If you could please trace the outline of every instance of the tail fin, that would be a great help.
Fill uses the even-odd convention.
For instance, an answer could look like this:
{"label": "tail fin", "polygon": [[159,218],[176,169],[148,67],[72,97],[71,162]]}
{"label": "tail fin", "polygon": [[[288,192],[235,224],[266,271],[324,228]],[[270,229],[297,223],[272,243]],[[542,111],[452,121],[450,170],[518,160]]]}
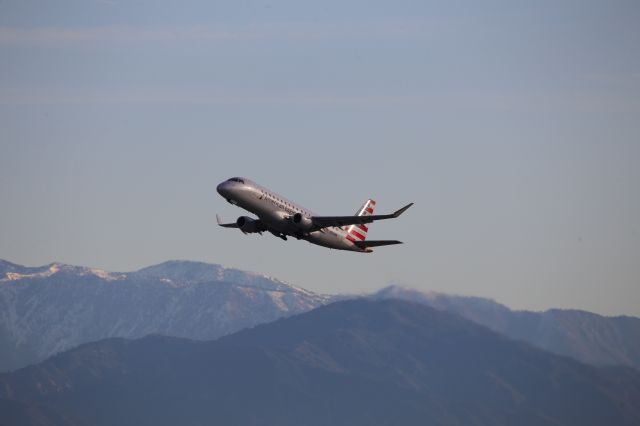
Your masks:
{"label": "tail fin", "polygon": [[[347,232],[347,236],[346,238],[353,242],[358,241],[365,241],[368,230],[367,225],[361,224],[349,225],[351,226],[346,227]],[[357,212],[355,216],[368,216],[373,214],[375,207],[376,203],[373,199],[368,199]]]}

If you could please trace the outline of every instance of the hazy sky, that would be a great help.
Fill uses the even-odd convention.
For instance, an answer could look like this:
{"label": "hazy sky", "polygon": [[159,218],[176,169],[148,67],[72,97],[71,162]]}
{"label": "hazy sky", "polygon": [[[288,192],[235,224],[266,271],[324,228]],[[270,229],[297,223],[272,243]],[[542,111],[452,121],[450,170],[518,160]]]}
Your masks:
{"label": "hazy sky", "polygon": [[[640,314],[640,1],[433,2],[423,1],[274,1],[55,1],[3,0],[0,6],[0,258],[21,264],[39,265],[57,261],[125,272],[170,259],[201,260],[268,274],[318,292],[362,292],[397,283],[421,289],[490,297],[515,308],[574,307],[606,314]],[[376,199],[379,213],[389,212],[413,200],[415,206],[399,219],[371,225],[369,239],[402,239],[404,246],[380,248],[370,255],[333,251],[298,241],[284,242],[270,236],[247,235],[215,226],[216,212],[231,220],[244,213],[221,199],[214,189],[221,180],[237,175],[249,177],[321,214],[352,214],[368,196]]]}

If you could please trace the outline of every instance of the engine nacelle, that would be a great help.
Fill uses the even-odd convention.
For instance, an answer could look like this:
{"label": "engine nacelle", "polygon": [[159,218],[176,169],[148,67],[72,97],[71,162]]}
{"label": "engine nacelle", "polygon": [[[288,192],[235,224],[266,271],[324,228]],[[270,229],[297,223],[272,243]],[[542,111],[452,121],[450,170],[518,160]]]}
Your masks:
{"label": "engine nacelle", "polygon": [[300,230],[306,232],[310,231],[314,227],[312,220],[308,217],[305,216],[300,213],[295,213],[291,218],[292,223]]}
{"label": "engine nacelle", "polygon": [[241,216],[237,219],[236,223],[239,229],[244,233],[254,233],[260,231],[259,223],[255,220],[249,217],[245,216]]}

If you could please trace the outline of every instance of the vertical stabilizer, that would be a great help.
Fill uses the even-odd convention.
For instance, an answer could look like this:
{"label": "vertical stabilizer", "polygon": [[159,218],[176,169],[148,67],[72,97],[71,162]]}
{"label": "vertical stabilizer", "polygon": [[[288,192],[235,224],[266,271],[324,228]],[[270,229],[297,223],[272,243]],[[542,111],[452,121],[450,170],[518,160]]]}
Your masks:
{"label": "vertical stabilizer", "polygon": [[[352,242],[361,241],[365,241],[368,230],[368,226],[363,224],[346,226],[347,234],[346,238]],[[368,199],[357,212],[355,216],[368,216],[373,214],[376,203],[373,199]]]}

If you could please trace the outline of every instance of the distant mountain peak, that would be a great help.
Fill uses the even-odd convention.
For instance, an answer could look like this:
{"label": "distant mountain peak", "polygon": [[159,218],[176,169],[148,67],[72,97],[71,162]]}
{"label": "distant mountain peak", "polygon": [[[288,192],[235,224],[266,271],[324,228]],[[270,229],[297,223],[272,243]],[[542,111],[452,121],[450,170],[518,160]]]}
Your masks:
{"label": "distant mountain peak", "polygon": [[221,265],[197,261],[179,260],[169,260],[156,265],[149,266],[128,274],[140,277],[148,277],[157,278],[177,285],[210,282],[232,282],[236,284],[267,289],[275,291],[294,292],[309,296],[330,298],[331,296],[318,294],[274,277],[264,274],[225,267]]}
{"label": "distant mountain peak", "polygon": [[314,293],[261,274],[252,273],[201,262],[172,260],[132,272],[120,273],[56,262],[40,267],[27,267],[0,261],[0,306],[6,307],[0,310],[0,371],[21,367],[82,343],[109,337],[139,338],[151,332],[202,340],[214,339],[241,329],[309,310],[332,301],[333,296]]}
{"label": "distant mountain peak", "polygon": [[130,272],[112,272],[97,268],[77,266],[58,262],[54,262],[47,265],[35,267],[28,267],[12,263],[4,260],[0,260],[0,282],[17,281],[25,279],[44,279],[60,273],[77,276],[94,276],[105,281],[112,281],[130,279],[154,279],[173,287],[180,287],[209,282],[231,282],[235,284],[268,289],[275,291],[294,292],[311,296],[319,296],[317,294],[274,277],[264,274],[239,270],[234,268],[227,268],[221,265],[197,261],[181,260],[170,260]]}
{"label": "distant mountain peak", "polygon": [[411,296],[418,296],[422,299],[423,298],[435,298],[439,293],[432,291],[421,291],[404,285],[396,284],[391,284],[381,289],[374,294],[374,298],[398,298],[404,300],[409,300]]}
{"label": "distant mountain peak", "polygon": [[93,275],[107,281],[112,281],[125,278],[125,274],[113,274],[101,269],[76,266],[57,262],[39,267],[26,267],[3,261],[7,268],[4,272],[4,276],[0,276],[0,281],[16,281],[26,279],[44,279],[60,273],[65,273],[71,275],[80,276]]}
{"label": "distant mountain peak", "polygon": [[454,313],[515,339],[526,341],[536,346],[558,354],[570,356],[586,363],[598,365],[626,365],[640,368],[640,318],[624,316],[606,317],[582,310],[552,309],[543,312],[515,311],[491,299],[467,296],[458,296],[434,292],[424,292],[400,286],[390,286],[380,290],[371,297],[378,299],[387,298],[416,301],[437,309]]}

